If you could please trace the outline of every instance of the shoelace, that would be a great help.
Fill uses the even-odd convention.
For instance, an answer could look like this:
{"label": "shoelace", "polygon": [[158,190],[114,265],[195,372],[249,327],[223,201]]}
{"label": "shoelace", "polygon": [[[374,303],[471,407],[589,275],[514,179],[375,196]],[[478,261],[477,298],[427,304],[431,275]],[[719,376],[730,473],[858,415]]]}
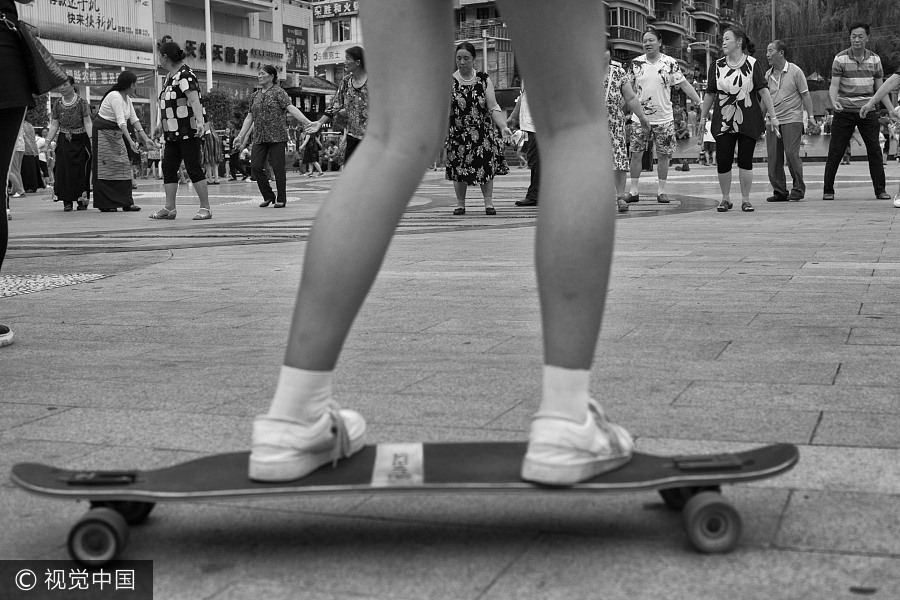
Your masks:
{"label": "shoelace", "polygon": [[606,435],[614,454],[619,455],[623,454],[624,452],[618,433],[611,427],[608,419],[603,411],[595,401],[589,401],[588,406],[589,412],[593,415],[597,425]]}
{"label": "shoelace", "polygon": [[343,419],[338,409],[332,407],[330,414],[333,424],[332,431],[335,435],[335,443],[331,453],[332,465],[335,468],[339,459],[349,456],[350,452],[350,441],[349,434]]}

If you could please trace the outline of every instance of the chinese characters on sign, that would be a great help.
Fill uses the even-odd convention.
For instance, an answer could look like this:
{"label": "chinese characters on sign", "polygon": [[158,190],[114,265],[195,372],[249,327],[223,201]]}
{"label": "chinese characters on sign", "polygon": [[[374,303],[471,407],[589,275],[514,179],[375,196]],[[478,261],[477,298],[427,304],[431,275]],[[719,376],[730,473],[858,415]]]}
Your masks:
{"label": "chinese characters on sign", "polygon": [[314,5],[314,18],[326,18],[358,14],[359,8],[359,2],[356,0],[351,1],[331,2]]}
{"label": "chinese characters on sign", "polygon": [[309,44],[308,29],[283,25],[283,37],[287,53],[287,70],[309,74]]}
{"label": "chinese characters on sign", "polygon": [[102,10],[99,0],[49,0],[51,7],[55,7],[59,10],[65,11],[65,22],[69,25],[91,29],[116,32],[144,37],[151,37],[151,30],[127,25],[121,25],[114,15],[106,13]]}
{"label": "chinese characters on sign", "polygon": [[93,68],[87,69],[82,69],[67,67],[63,67],[66,74],[74,78],[76,84],[97,85],[114,85],[116,82],[121,70],[109,70]]}
{"label": "chinese characters on sign", "polygon": [[[211,56],[213,61],[223,62],[227,64],[235,64],[252,68],[260,67],[271,62],[279,62],[284,54],[264,50],[254,49],[249,50],[231,47],[224,47],[219,44],[213,44]],[[187,58],[206,60],[207,56],[207,47],[205,42],[198,43],[193,40],[185,40],[184,45],[184,51]],[[257,58],[261,60],[255,61],[250,58]]]}

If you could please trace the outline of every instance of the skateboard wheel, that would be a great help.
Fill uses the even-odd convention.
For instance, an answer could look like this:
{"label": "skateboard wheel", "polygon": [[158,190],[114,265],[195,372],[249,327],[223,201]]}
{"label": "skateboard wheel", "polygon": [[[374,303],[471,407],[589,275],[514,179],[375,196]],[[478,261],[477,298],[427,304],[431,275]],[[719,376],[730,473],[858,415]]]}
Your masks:
{"label": "skateboard wheel", "polygon": [[683,510],[688,500],[699,493],[706,491],[715,492],[721,492],[720,486],[708,486],[704,487],[685,487],[662,489],[658,491],[668,509],[679,511]]}
{"label": "skateboard wheel", "polygon": [[155,506],[154,502],[130,501],[92,501],[90,505],[92,509],[95,508],[109,508],[114,510],[123,516],[128,525],[138,525],[146,521]]}
{"label": "skateboard wheel", "polygon": [[70,531],[67,542],[67,548],[72,559],[85,566],[102,566],[113,560],[126,546],[128,538],[128,526],[124,517],[113,509],[105,507],[90,509]]}
{"label": "skateboard wheel", "polygon": [[742,532],[742,522],[739,514],[732,504],[716,492],[704,491],[690,498],[685,505],[683,516],[687,534],[692,544],[698,551],[706,553],[728,553],[736,547]]}

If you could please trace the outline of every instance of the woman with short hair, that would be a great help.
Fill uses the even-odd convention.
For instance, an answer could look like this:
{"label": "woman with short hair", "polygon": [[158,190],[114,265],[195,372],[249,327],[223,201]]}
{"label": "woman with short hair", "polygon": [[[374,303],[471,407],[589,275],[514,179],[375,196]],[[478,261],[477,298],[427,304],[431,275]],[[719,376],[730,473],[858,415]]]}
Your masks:
{"label": "woman with short hair", "polygon": [[160,121],[164,133],[165,143],[162,159],[162,169],[166,198],[164,207],[149,216],[153,219],[171,220],[177,217],[176,199],[179,182],[179,170],[183,162],[199,198],[200,208],[192,220],[207,220],[212,218],[209,202],[206,175],[201,162],[201,139],[205,125],[205,114],[201,104],[199,82],[191,68],[185,63],[186,55],[177,43],[169,41],[160,46],[160,65],[169,72],[159,99]]}

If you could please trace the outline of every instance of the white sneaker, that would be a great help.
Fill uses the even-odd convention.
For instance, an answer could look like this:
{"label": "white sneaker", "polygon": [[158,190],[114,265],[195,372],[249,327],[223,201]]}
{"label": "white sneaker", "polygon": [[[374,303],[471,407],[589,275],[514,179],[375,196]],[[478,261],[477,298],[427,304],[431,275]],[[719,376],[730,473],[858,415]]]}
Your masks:
{"label": "white sneaker", "polygon": [[900,194],[899,194],[894,198],[893,202],[893,206],[896,208],[900,208]]}
{"label": "white sneaker", "polygon": [[629,461],[632,455],[633,441],[629,433],[622,427],[609,422],[602,410],[594,400],[590,400],[588,416],[584,424],[580,425],[569,420],[537,414],[531,424],[528,447],[523,462],[521,476],[524,480],[555,486],[573,485],[608,471],[621,467]]}
{"label": "white sneaker", "polygon": [[14,337],[14,333],[8,326],[0,324],[0,347],[9,345],[13,343]]}
{"label": "white sneaker", "polygon": [[354,411],[334,407],[314,424],[308,425],[291,419],[277,419],[266,416],[258,416],[253,425],[252,448],[249,461],[249,478],[258,481],[288,481],[301,478],[330,462],[336,463],[338,459],[348,457],[357,452],[364,446],[365,422],[361,415]]}

